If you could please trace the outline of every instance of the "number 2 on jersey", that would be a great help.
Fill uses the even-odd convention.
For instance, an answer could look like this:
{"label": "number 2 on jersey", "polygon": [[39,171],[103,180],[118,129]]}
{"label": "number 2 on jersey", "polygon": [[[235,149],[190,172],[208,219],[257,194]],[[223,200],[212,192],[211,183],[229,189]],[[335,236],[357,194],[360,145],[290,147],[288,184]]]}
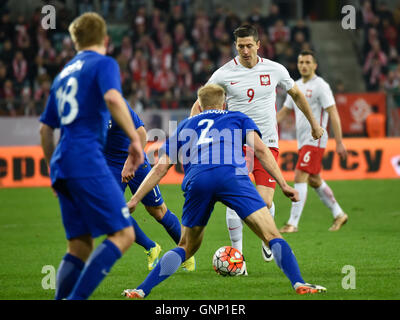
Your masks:
{"label": "number 2 on jersey", "polygon": [[214,120],[208,119],[201,119],[203,120],[199,121],[198,126],[200,126],[206,123],[206,128],[201,130],[200,138],[199,139],[196,145],[207,144],[213,141],[213,138],[211,137],[206,138],[206,136],[210,129],[214,123]]}
{"label": "number 2 on jersey", "polygon": [[248,102],[249,103],[253,100],[254,96],[255,93],[253,89],[248,89],[247,92],[247,96],[250,98]]}

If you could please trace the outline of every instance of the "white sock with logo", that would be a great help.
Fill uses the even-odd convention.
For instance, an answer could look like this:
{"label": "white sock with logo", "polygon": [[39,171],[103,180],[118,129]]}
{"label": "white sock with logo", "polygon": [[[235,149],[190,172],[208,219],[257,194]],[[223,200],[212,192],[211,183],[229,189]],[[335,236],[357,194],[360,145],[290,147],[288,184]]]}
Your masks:
{"label": "white sock with logo", "polygon": [[331,189],[326,183],[327,182],[323,181],[320,187],[314,189],[318,195],[321,201],[331,210],[332,214],[335,219],[343,213],[342,209],[336,200],[333,193]]}
{"label": "white sock with logo", "polygon": [[230,238],[232,246],[233,247],[237,249],[241,252],[243,253],[242,249],[243,239],[242,229],[243,229],[242,221],[235,211],[227,206],[226,213],[226,220],[228,228]]}
{"label": "white sock with logo", "polygon": [[298,227],[298,224],[306,201],[307,195],[307,188],[308,186],[306,182],[302,183],[296,183],[294,184],[294,188],[299,192],[299,196],[300,200],[297,202],[292,202],[292,205],[289,219],[288,224]]}

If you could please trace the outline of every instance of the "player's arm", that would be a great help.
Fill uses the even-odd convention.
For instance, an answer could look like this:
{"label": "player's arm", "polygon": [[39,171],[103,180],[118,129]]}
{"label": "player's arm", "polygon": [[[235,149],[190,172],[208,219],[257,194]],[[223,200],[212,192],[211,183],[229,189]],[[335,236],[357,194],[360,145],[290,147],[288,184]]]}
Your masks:
{"label": "player's arm", "polygon": [[160,157],[158,162],[147,175],[139,187],[136,192],[131,198],[127,205],[130,211],[131,212],[135,211],[136,206],[161,180],[167,173],[172,164],[168,155],[164,154]]}
{"label": "player's arm", "polygon": [[110,112],[112,117],[117,123],[124,131],[131,141],[131,145],[129,147],[129,153],[133,162],[133,166],[135,170],[143,163],[144,159],[143,153],[141,145],[138,134],[134,126],[131,115],[125,102],[122,96],[118,90],[114,89],[109,89],[104,95],[104,99]]}
{"label": "player's arm", "polygon": [[[55,149],[54,138],[54,128],[42,122],[39,131],[41,139],[41,144],[46,162],[48,166],[49,168],[50,166],[50,161]],[[56,191],[52,188],[53,193],[57,198],[57,194]]]}
{"label": "player's arm", "polygon": [[50,161],[52,156],[55,149],[54,138],[54,129],[48,125],[44,123],[41,123],[40,130],[41,144],[47,164],[50,165]]}
{"label": "player's arm", "polygon": [[290,114],[292,110],[285,106],[283,106],[277,114],[277,123],[280,124],[283,120],[284,119]]}
{"label": "player's arm", "polygon": [[337,109],[336,105],[333,105],[325,109],[328,112],[331,124],[331,125],[336,143],[336,151],[342,159],[345,159],[347,155],[347,152],[345,147],[343,143],[342,134],[341,123],[339,115]]}
{"label": "player's arm", "polygon": [[[123,169],[121,173],[121,180],[123,183],[127,183],[134,178],[135,174],[135,171],[133,166],[133,162],[132,155],[129,154],[125,162]],[[142,126],[136,130],[138,134],[142,148],[143,150],[147,142],[147,133],[144,127]]]}
{"label": "player's arm", "polygon": [[200,104],[198,98],[193,105],[191,111],[190,116],[193,116],[198,114],[201,113]]}
{"label": "player's arm", "polygon": [[320,139],[324,132],[324,130],[319,124],[315,118],[309,105],[304,95],[295,83],[294,87],[289,90],[288,93],[290,95],[297,106],[303,113],[309,122],[311,126],[312,130],[312,135],[315,140]]}
{"label": "player's arm", "polygon": [[265,145],[259,136],[255,131],[250,131],[246,137],[246,143],[251,146],[254,150],[256,156],[259,160],[264,169],[274,178],[281,188],[284,194],[294,202],[299,201],[299,197],[298,193],[295,189],[288,185],[282,174],[280,169],[274,157],[269,149]]}

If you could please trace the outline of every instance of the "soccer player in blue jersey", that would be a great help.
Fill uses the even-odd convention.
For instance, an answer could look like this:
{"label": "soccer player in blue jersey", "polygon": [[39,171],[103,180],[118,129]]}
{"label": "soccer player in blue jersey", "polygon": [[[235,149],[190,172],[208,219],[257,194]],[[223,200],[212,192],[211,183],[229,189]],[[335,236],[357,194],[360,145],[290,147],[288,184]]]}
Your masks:
{"label": "soccer player in blue jersey", "polygon": [[134,211],[138,202],[159,182],[179,156],[184,166],[185,176],[182,184],[185,200],[182,216],[182,233],[181,240],[177,247],[167,252],[142,283],[135,289],[126,289],[122,294],[130,298],[143,298],[150,294],[152,289],[175,272],[183,261],[194,254],[200,247],[206,226],[215,203],[219,201],[235,210],[243,221],[269,246],[274,255],[277,265],[289,279],[296,293],[300,294],[324,292],[324,287],[307,283],[303,279],[296,259],[288,243],[282,238],[268,209],[249,177],[242,149],[244,143],[250,145],[263,166],[276,180],[285,195],[293,201],[298,201],[298,192],[287,184],[271,152],[262,142],[259,129],[249,117],[240,112],[224,111],[225,92],[223,88],[213,83],[199,89],[198,94],[200,106],[202,112],[181,122],[173,136],[168,139],[159,152],[163,153],[156,164],[128,203],[129,211]]}
{"label": "soccer player in blue jersey", "polygon": [[[107,141],[104,150],[107,163],[121,188],[124,192],[128,184],[133,195],[139,186],[151,169],[151,166],[143,150],[145,161],[135,172],[132,167],[132,162],[128,157],[129,139],[124,132],[113,119],[109,119]],[[163,199],[158,184],[141,200],[149,214],[155,218],[166,230],[176,244],[178,244],[181,236],[181,227],[179,219],[168,209]],[[149,238],[141,229],[132,217],[132,223],[135,231],[136,239],[136,243],[144,247],[148,256],[148,269],[152,270],[158,262],[158,258],[161,251],[161,246]],[[132,110],[128,102],[125,100],[129,110],[141,142],[142,148],[144,148],[147,142],[147,133],[144,124],[137,114]],[[192,257],[182,265],[187,271],[195,271],[195,259]]]}
{"label": "soccer player in blue jersey", "polygon": [[[52,186],[57,193],[67,240],[67,254],[63,257],[57,272],[55,299],[87,299],[109,272],[114,264],[131,245],[135,239],[129,212],[122,192],[107,165],[103,152],[107,131],[107,124],[111,115],[124,131],[130,139],[129,151],[132,167],[136,170],[144,160],[139,138],[121,93],[121,87],[119,67],[115,60],[105,55],[108,38],[106,24],[103,18],[95,13],[85,13],[74,20],[68,29],[78,53],[63,69],[53,82],[45,110],[41,116],[41,142],[46,159],[50,167],[50,174]],[[106,239],[94,250],[94,238],[102,235],[107,235]],[[55,128],[60,128],[60,139],[56,147],[53,140]]]}

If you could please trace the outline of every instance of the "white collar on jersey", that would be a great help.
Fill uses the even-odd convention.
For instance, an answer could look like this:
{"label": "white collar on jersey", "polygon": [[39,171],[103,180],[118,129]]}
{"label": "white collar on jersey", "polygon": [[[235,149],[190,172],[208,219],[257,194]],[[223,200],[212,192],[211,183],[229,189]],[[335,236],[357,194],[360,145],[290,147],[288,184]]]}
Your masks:
{"label": "white collar on jersey", "polygon": [[[248,68],[244,66],[240,63],[239,57],[238,55],[234,57],[233,60],[236,65],[239,65],[245,68]],[[257,55],[257,64],[255,66],[260,62],[263,62],[265,59]]]}
{"label": "white collar on jersey", "polygon": [[306,82],[304,82],[303,78],[302,80],[303,85],[304,84],[312,81],[316,79],[318,76],[315,74],[313,77]]}

